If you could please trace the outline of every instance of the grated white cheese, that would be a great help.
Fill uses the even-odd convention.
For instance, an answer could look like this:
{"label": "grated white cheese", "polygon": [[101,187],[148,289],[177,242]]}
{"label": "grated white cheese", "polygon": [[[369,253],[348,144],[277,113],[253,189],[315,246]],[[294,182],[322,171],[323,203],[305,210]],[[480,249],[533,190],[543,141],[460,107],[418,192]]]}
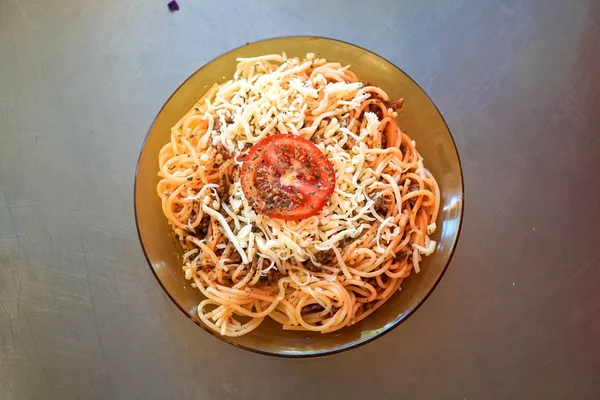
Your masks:
{"label": "grated white cheese", "polygon": [[[219,203],[213,186],[213,205],[206,200],[201,209],[215,218],[245,264],[259,255],[270,261],[270,266],[261,272],[266,273],[272,268],[285,269],[285,260],[293,259],[297,261],[315,260],[315,255],[320,251],[340,248],[339,242],[348,238],[356,238],[379,220],[376,251],[381,253],[385,245],[397,235],[401,228],[390,218],[384,220],[374,209],[375,202],[367,196],[367,188],[391,185],[398,204],[402,202],[400,190],[393,177],[382,173],[385,162],[375,171],[366,167],[368,162],[387,151],[383,149],[372,150],[363,142],[367,137],[376,134],[380,121],[375,113],[365,112],[366,125],[356,136],[340,121],[346,121],[350,113],[371,95],[362,89],[362,83],[330,82],[320,73],[311,78],[290,77],[313,63],[310,57],[303,62],[296,58],[288,58],[283,54],[240,59],[233,79],[221,85],[212,97],[206,99],[203,115],[208,121],[210,136],[213,143],[219,142],[234,155],[234,162],[239,166],[243,161],[240,151],[257,142],[277,129],[281,133],[297,134],[309,139],[318,134],[320,139],[314,142],[332,163],[336,176],[336,188],[329,202],[316,216],[299,221],[288,221],[268,218],[255,212],[245,199],[239,179],[234,180],[227,199],[220,204],[233,223],[228,224],[222,214],[217,211]],[[304,123],[308,105],[312,108],[307,112],[316,117],[309,125]],[[423,254],[429,253],[432,241],[426,248],[415,249],[414,257],[418,250]],[[342,148],[352,138],[355,143],[351,149]],[[206,116],[217,115],[221,124],[214,125],[214,119]],[[435,223],[427,228],[433,232]],[[320,90],[324,94],[318,102]]]}
{"label": "grated white cheese", "polygon": [[427,226],[427,233],[430,235],[434,233],[437,228],[435,221]]}
{"label": "grated white cheese", "polygon": [[436,241],[430,240],[430,239],[426,237],[426,245],[425,247],[415,244],[412,245],[414,249],[418,250],[420,253],[426,256],[430,255],[435,251],[436,245]]}

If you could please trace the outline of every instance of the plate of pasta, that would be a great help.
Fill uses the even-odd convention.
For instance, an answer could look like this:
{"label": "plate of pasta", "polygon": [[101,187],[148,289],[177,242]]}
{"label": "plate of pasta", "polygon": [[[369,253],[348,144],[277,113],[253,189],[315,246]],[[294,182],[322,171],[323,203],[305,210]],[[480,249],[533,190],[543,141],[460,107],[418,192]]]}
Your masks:
{"label": "plate of pasta", "polygon": [[395,65],[360,47],[331,39],[311,37],[286,37],[247,44],[208,63],[184,82],[166,102],[148,132],[137,166],[134,196],[137,229],[147,260],[164,291],[185,314],[204,329],[230,344],[260,353],[283,356],[314,356],[334,353],[368,342],[400,324],[429,296],[447,268],[459,236],[464,201],[462,171],[455,143],[439,111],[418,85]]}

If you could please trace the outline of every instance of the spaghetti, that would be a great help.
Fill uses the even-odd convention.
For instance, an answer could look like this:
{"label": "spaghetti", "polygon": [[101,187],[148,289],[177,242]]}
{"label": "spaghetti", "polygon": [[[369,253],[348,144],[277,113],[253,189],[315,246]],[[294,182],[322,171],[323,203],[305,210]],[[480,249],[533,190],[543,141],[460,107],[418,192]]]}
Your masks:
{"label": "spaghetti", "polygon": [[[198,306],[198,316],[209,328],[228,336],[241,336],[255,329],[267,316],[280,323],[283,329],[332,332],[362,320],[379,308],[399,289],[402,282],[412,271],[419,272],[422,257],[433,252],[437,244],[429,237],[435,230],[440,201],[439,188],[432,174],[426,169],[413,141],[397,125],[396,118],[403,101],[393,102],[381,88],[361,83],[349,68],[308,54],[304,59],[290,58],[283,54],[240,59],[232,80],[213,86],[171,130],[171,139],[159,153],[160,181],[157,187],[164,213],[182,245],[185,276],[207,297]],[[317,214],[300,220],[282,220],[259,213],[249,205],[240,184],[240,170],[249,149],[264,138],[275,134],[298,135],[313,142],[332,164],[335,171],[335,188],[327,203]]]}

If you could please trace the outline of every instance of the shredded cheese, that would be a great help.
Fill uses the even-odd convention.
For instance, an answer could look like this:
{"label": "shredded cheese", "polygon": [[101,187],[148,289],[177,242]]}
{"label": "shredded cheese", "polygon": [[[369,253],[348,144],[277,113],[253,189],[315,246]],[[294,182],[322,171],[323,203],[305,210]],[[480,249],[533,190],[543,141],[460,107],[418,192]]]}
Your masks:
{"label": "shredded cheese", "polygon": [[[229,151],[235,154],[235,163],[242,164],[237,156],[238,151],[261,140],[276,126],[309,139],[316,135],[323,139],[315,142],[332,163],[336,174],[336,189],[327,205],[310,221],[285,221],[266,219],[254,211],[245,200],[239,180],[233,183],[229,198],[220,205],[233,222],[231,228],[217,209],[218,203],[203,205],[202,210],[217,219],[226,235],[245,263],[257,253],[271,261],[273,267],[290,258],[300,261],[314,260],[317,252],[337,248],[344,239],[355,238],[363,231],[368,230],[374,222],[383,220],[373,208],[374,201],[367,196],[367,188],[381,176],[391,184],[398,202],[401,198],[399,187],[391,176],[366,168],[366,161],[377,155],[376,151],[367,147],[362,139],[375,133],[380,122],[373,112],[365,112],[366,124],[357,137],[339,122],[371,95],[362,91],[362,83],[328,82],[320,73],[306,81],[287,77],[305,69],[307,61],[302,64],[298,59],[289,59],[280,54],[240,60],[233,80],[223,84],[211,99],[207,97],[204,115],[217,115],[222,123],[212,129],[213,144],[219,142]],[[388,219],[378,227],[377,244],[379,251],[394,237],[393,233],[399,226]],[[316,104],[310,114],[318,116],[310,126],[304,126],[304,114],[307,104]],[[318,95],[316,84],[324,85],[324,96],[318,103],[314,100]],[[273,71],[267,70],[264,61],[283,63]],[[350,136],[357,140],[350,150],[342,148]],[[337,105],[336,111],[322,112],[331,109],[331,104]],[[250,235],[252,226],[258,228],[256,233]],[[232,117],[233,123],[223,123]]]}

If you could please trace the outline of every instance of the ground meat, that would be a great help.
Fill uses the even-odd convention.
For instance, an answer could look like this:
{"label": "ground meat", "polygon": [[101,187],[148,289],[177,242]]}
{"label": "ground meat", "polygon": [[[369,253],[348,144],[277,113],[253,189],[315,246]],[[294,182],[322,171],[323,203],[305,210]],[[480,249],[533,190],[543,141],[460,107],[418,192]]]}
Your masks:
{"label": "ground meat", "polygon": [[394,255],[394,259],[397,261],[401,261],[409,257],[411,253],[409,248],[407,247],[405,247],[402,249]]}
{"label": "ground meat", "polygon": [[382,149],[386,149],[388,146],[388,137],[387,132],[385,129],[382,133],[381,131],[381,147]]}
{"label": "ground meat", "polygon": [[386,107],[390,108],[394,110],[398,110],[402,108],[404,103],[404,99],[402,98],[396,101],[392,100],[390,100],[386,102],[385,101]]}
{"label": "ground meat", "polygon": [[196,234],[200,236],[205,236],[208,231],[208,229],[210,225],[211,218],[208,214],[204,214],[199,224],[195,229]]}
{"label": "ground meat", "polygon": [[392,204],[392,201],[390,197],[386,196],[379,196],[375,201],[374,208],[377,213],[381,215],[387,215],[389,211]]}
{"label": "ground meat", "polygon": [[345,248],[356,240],[355,238],[347,237],[340,241],[338,246],[343,249]]}
{"label": "ground meat", "polygon": [[374,104],[372,104],[368,106],[368,111],[375,113],[380,122],[383,118],[383,113],[380,107]]}
{"label": "ground meat", "polygon": [[203,264],[196,267],[196,269],[197,272],[203,271],[206,272],[210,270],[211,268],[212,267],[207,264]]}
{"label": "ground meat", "polygon": [[219,142],[220,143],[215,144],[214,147],[218,154],[222,156],[223,160],[226,160],[232,157],[231,153]]}
{"label": "ground meat", "polygon": [[348,150],[352,149],[356,143],[355,139],[351,137],[348,137],[348,139],[342,147],[343,149]]}
{"label": "ground meat", "polygon": [[375,99],[380,101],[384,104],[387,109],[398,110],[402,108],[404,103],[404,99],[402,98],[395,100],[388,99],[387,101],[382,98],[377,94],[379,93],[370,93],[372,99]]}
{"label": "ground meat", "polygon": [[[215,117],[214,120],[214,129],[217,130],[219,129],[222,125],[221,121],[219,117]],[[224,119],[225,124],[231,124],[233,121],[232,117],[230,116],[225,116]]]}
{"label": "ground meat", "polygon": [[368,278],[364,279],[364,282],[376,288],[378,287],[378,285],[377,281],[375,277],[370,277],[372,278]]}
{"label": "ground meat", "polygon": [[[410,193],[415,191],[420,190],[420,185],[417,183],[413,183],[409,185],[407,193]],[[411,206],[411,207],[415,205],[417,198],[418,197],[413,197],[408,200],[408,202]]]}
{"label": "ground meat", "polygon": [[324,310],[324,309],[321,305],[317,304],[311,304],[306,306],[305,306],[301,309],[301,313],[303,314],[312,313],[316,313]]}
{"label": "ground meat", "polygon": [[277,270],[273,268],[272,267],[265,275],[261,274],[260,281],[264,283],[266,282],[270,285],[276,284],[281,277],[285,276]]}
{"label": "ground meat", "polygon": [[228,198],[229,194],[229,191],[231,184],[228,179],[224,176],[221,176],[221,178],[216,189],[216,191],[222,203],[224,201]]}
{"label": "ground meat", "polygon": [[316,253],[315,257],[320,264],[326,264],[333,260],[336,256],[334,250],[330,249],[325,251],[320,251]]}
{"label": "ground meat", "polygon": [[400,151],[401,151],[403,156],[406,155],[406,147],[403,141],[400,146]]}
{"label": "ground meat", "polygon": [[302,261],[302,266],[308,270],[314,272],[321,272],[322,270],[322,268],[321,267],[314,264],[313,263],[312,261],[308,260],[303,262]]}
{"label": "ground meat", "polygon": [[244,146],[238,157],[238,160],[244,160],[244,158],[248,153],[251,148],[252,148],[253,144],[248,142],[244,144]]}

